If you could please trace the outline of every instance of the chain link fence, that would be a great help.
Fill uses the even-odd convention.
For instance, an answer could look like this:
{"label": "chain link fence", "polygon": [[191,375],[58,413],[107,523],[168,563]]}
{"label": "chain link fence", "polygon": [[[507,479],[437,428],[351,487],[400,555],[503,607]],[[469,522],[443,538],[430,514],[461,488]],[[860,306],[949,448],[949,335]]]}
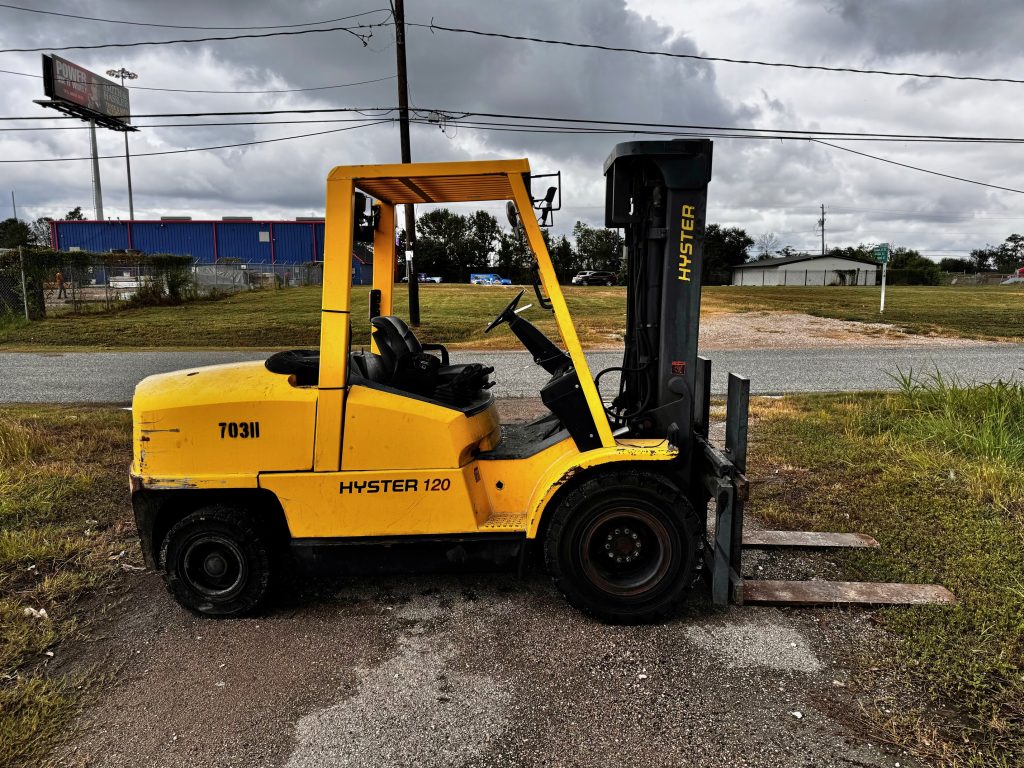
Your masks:
{"label": "chain link fence", "polygon": [[0,252],[0,317],[38,319],[51,314],[73,314],[110,310],[121,307],[173,304],[247,290],[281,289],[323,284],[323,263],[284,264],[223,262],[215,264],[198,264],[190,257],[53,251],[32,249],[9,249]]}

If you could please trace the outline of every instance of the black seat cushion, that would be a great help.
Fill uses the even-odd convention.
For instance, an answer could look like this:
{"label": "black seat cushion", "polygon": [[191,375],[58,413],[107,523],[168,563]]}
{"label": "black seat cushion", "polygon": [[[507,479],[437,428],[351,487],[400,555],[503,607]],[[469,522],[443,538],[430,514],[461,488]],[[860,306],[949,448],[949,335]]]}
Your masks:
{"label": "black seat cushion", "polygon": [[355,351],[350,353],[349,362],[349,368],[350,376],[356,376],[370,382],[385,383],[390,379],[389,375],[380,356],[368,351]]}
{"label": "black seat cushion", "polygon": [[[494,384],[488,379],[494,368],[477,363],[446,365],[435,356],[427,352],[404,321],[395,316],[381,316],[371,319],[373,338],[381,354],[364,351],[351,352],[349,358],[349,377],[386,385],[409,392],[457,405],[463,405],[482,396]],[[320,356],[318,350],[292,350],[275,354],[266,360],[266,368],[275,373],[294,376],[297,386],[314,386],[318,384]],[[441,349],[443,358],[447,363],[447,351],[439,345],[427,345],[427,349]]]}
{"label": "black seat cushion", "polygon": [[297,386],[309,386],[318,384],[319,365],[320,359],[318,350],[299,349],[279,352],[272,355],[266,360],[265,365],[268,370],[274,373],[288,375],[295,375]]}
{"label": "black seat cushion", "polygon": [[412,331],[403,320],[394,316],[378,316],[371,319],[373,338],[377,345],[385,368],[390,376],[394,376],[397,371],[406,364],[408,357],[424,352],[422,346]]}
{"label": "black seat cushion", "polygon": [[[295,376],[296,386],[314,386],[318,384],[320,359],[319,350],[292,350],[276,353],[267,359],[265,367],[273,373]],[[353,351],[349,357],[349,370],[350,374],[372,382],[386,383],[390,378],[379,355],[364,351]]]}

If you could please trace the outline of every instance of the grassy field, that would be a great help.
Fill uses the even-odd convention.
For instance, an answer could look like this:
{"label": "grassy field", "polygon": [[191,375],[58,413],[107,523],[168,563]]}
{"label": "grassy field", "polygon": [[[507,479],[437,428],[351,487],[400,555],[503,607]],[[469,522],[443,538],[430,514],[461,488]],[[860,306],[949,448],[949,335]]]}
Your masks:
{"label": "grassy field", "polygon": [[[247,293],[174,307],[145,308],[74,316],[57,316],[31,324],[15,319],[0,320],[0,349],[212,347],[243,348],[293,348],[318,346],[320,288],[309,287]],[[915,332],[979,338],[1024,339],[1024,290],[1017,288],[899,287],[890,288],[884,320]],[[519,348],[519,343],[505,327],[485,336],[482,330],[519,290],[516,286],[422,285],[421,290],[422,324],[416,333],[424,340],[484,348]],[[713,287],[703,290],[703,315],[753,311],[793,311],[848,320],[878,322],[878,288],[781,288]],[[592,348],[620,344],[625,325],[624,288],[565,288],[567,300],[584,344]],[[368,287],[353,288],[353,335],[356,344],[368,344],[366,317]],[[535,307],[525,315],[551,335],[555,331],[551,315]],[[407,317],[406,286],[396,287],[396,313]],[[521,305],[534,300],[530,291]]]}
{"label": "grassy field", "polygon": [[[1018,766],[1024,764],[1024,386],[998,385],[970,390],[933,380],[920,386],[907,381],[903,391],[892,395],[816,396],[757,402],[753,476],[764,479],[752,491],[752,509],[773,526],[823,530],[862,531],[878,538],[882,552],[846,556],[841,565],[854,577],[882,581],[934,582],[948,586],[960,600],[955,607],[890,608],[873,615],[895,638],[890,648],[872,649],[863,661],[861,678],[866,724],[879,738],[908,747],[928,763],[951,766]],[[879,669],[925,693],[922,700],[911,694],[881,699],[871,681]]]}
{"label": "grassy field", "polygon": [[121,410],[58,406],[19,406],[0,408],[0,766],[26,766],[34,764],[63,733],[75,711],[80,688],[90,680],[49,671],[54,646],[75,634],[85,597],[115,577],[124,559],[121,554],[128,546],[134,561],[137,546],[128,540],[132,530],[125,472],[130,450],[130,414]]}

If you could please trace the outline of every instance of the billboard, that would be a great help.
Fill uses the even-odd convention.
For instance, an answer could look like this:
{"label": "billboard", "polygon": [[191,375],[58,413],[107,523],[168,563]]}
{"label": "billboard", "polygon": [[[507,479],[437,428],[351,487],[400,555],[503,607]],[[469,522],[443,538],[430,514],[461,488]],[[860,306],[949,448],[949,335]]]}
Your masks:
{"label": "billboard", "polygon": [[128,89],[60,57],[43,54],[43,74],[45,95],[59,103],[58,108],[86,119],[94,119],[109,124],[111,120],[129,124],[130,109]]}

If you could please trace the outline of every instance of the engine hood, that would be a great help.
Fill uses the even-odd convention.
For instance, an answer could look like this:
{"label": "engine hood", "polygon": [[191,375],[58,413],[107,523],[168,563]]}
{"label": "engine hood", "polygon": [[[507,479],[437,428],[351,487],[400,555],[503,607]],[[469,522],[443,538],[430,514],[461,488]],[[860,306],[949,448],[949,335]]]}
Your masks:
{"label": "engine hood", "polygon": [[258,472],[311,469],[317,398],[316,387],[295,387],[291,377],[268,371],[262,361],[255,361],[187,369],[148,377],[137,385],[133,401],[134,474],[142,476],[144,485],[159,487],[191,487],[204,478],[247,475],[254,480]]}

